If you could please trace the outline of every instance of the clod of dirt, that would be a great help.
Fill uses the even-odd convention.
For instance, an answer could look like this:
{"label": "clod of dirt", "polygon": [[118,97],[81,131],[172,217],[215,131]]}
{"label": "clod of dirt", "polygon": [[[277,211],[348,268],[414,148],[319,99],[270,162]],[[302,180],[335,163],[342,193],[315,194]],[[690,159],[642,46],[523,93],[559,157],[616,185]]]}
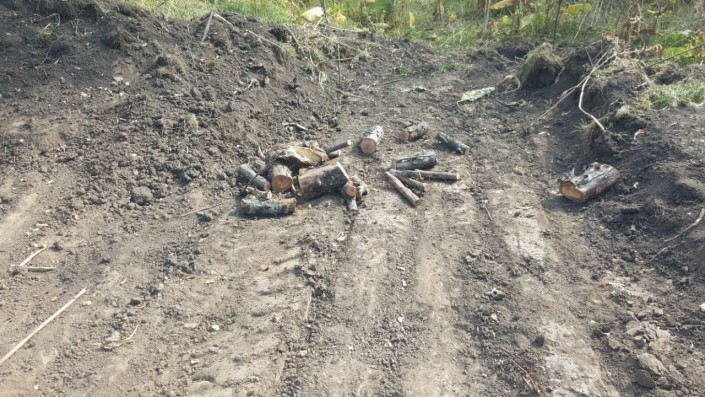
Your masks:
{"label": "clod of dirt", "polygon": [[132,189],[131,196],[131,201],[136,204],[141,205],[146,205],[150,203],[153,199],[153,194],[148,187],[136,187]]}
{"label": "clod of dirt", "polygon": [[637,370],[634,379],[636,383],[643,387],[648,388],[654,388],[656,387],[656,383],[648,372],[644,370]]}
{"label": "clod of dirt", "polygon": [[673,196],[679,200],[684,201],[705,201],[705,184],[697,180],[689,178],[681,178],[674,183]]}
{"label": "clod of dirt", "polygon": [[104,42],[107,46],[113,49],[122,49],[126,47],[133,42],[133,37],[125,30],[121,28],[117,28],[106,37],[105,36]]}
{"label": "clod of dirt", "polygon": [[553,85],[556,81],[559,74],[563,68],[562,62],[560,57],[554,53],[553,47],[549,43],[544,43],[529,53],[518,74],[522,87],[535,89]]}
{"label": "clod of dirt", "polygon": [[656,376],[667,375],[667,370],[664,364],[657,358],[653,355],[649,353],[643,353],[639,355],[638,354],[637,358],[640,368],[641,368]]}

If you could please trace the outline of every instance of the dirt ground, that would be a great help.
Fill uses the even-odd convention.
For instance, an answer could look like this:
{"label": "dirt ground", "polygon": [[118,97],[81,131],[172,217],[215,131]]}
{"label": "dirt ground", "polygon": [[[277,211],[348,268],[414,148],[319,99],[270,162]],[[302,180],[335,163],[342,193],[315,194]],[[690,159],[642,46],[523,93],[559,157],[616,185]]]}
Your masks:
{"label": "dirt ground", "polygon": [[[535,124],[568,87],[575,86],[610,44],[604,41],[584,48],[558,48],[566,66],[556,85],[530,90],[498,91],[472,104],[457,103],[464,91],[491,86],[519,69],[526,49],[516,46],[479,49],[470,53],[441,53],[419,44],[320,28],[295,31],[229,13],[214,19],[202,45],[205,22],[169,21],[118,2],[0,1],[0,261],[0,355],[5,353],[85,287],[88,291],[0,367],[0,396],[705,396],[705,285],[705,227],[702,223],[682,234],[705,206],[705,114],[702,108],[684,107],[640,113],[626,111],[645,82],[659,84],[662,69],[636,73],[615,61],[586,95],[586,108],[608,122],[609,135],[581,128],[587,119],[578,109],[575,94]],[[261,219],[242,217],[236,208],[243,189],[235,174],[242,162],[256,162],[257,146],[312,139],[325,144],[357,138],[376,123],[387,133],[377,154],[365,157],[356,146],[344,150],[339,162],[352,174],[361,176],[373,189],[354,214],[336,194],[301,203],[295,215]],[[420,207],[409,207],[381,176],[393,157],[431,148],[440,156],[437,169],[460,172],[461,182],[433,184]],[[626,175],[615,188],[582,206],[557,195],[558,180],[573,169],[578,173],[593,160],[612,164]],[[427,121],[433,128],[431,138],[405,144],[396,139],[406,122]],[[434,132],[444,132],[472,146],[469,155],[453,154],[434,142]],[[42,245],[48,246],[29,265],[56,269],[42,273],[21,270],[16,266]]]}

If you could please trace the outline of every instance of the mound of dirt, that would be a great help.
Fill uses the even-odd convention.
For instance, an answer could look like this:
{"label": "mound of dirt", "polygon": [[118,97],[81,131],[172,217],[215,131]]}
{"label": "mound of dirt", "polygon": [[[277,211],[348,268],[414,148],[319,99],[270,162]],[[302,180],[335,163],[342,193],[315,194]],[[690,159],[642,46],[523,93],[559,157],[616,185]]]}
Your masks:
{"label": "mound of dirt", "polygon": [[[623,73],[620,64],[642,71],[644,65],[621,55],[601,69],[584,105],[607,129],[579,128],[590,120],[577,107],[576,91],[547,114],[560,95],[583,80],[598,58],[616,44],[604,42],[583,48],[559,48],[520,91],[496,90],[474,102],[458,103],[463,93],[491,86],[523,68],[516,58],[527,48],[489,48],[467,53],[440,53],[420,44],[382,39],[370,33],[339,31],[322,26],[295,29],[225,12],[214,18],[202,44],[207,17],[194,21],[168,20],[117,1],[0,1],[0,202],[0,258],[13,269],[0,275],[0,352],[5,353],[85,287],[88,292],[1,365],[2,395],[286,395],[290,396],[399,395],[637,395],[651,388],[658,395],[700,396],[705,385],[703,351],[705,226],[696,222],[705,201],[704,117],[699,109],[638,110],[642,74]],[[355,214],[337,194],[302,202],[293,216],[258,219],[241,215],[236,207],[246,187],[236,179],[240,164],[259,164],[258,152],[286,142],[317,141],[322,147],[348,139],[356,142],[336,160],[366,182],[371,190]],[[383,179],[392,158],[430,149],[438,154],[436,170],[460,173],[461,181],[434,184],[419,207],[409,207]],[[625,177],[615,187],[582,206],[555,194],[562,175],[597,161],[617,167]],[[385,136],[373,156],[364,155],[356,144],[373,125],[383,125]],[[427,137],[406,143],[397,138],[408,125],[419,122],[429,125]],[[433,139],[438,131],[471,147],[468,155],[455,154]],[[39,250],[26,266],[17,266]],[[667,76],[650,84],[666,84]]]}

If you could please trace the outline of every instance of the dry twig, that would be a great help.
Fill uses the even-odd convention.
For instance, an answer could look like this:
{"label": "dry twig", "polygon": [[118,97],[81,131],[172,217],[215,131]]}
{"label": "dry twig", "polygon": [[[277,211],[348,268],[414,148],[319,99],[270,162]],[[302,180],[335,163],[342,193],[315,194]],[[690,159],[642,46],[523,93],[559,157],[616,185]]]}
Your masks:
{"label": "dry twig", "polygon": [[44,246],[42,248],[34,252],[18,265],[19,268],[21,268],[25,266],[35,257],[42,252],[48,247]]}
{"label": "dry twig", "polygon": [[670,242],[682,236],[683,236],[689,231],[698,225],[705,217],[705,208],[703,208],[700,212],[700,213],[696,220],[682,231],[675,236],[671,238],[665,240],[666,243]]}
{"label": "dry twig", "polygon": [[217,0],[213,0],[213,3],[211,11],[205,28],[200,43],[204,43],[210,28],[211,23],[214,16],[215,15]]}

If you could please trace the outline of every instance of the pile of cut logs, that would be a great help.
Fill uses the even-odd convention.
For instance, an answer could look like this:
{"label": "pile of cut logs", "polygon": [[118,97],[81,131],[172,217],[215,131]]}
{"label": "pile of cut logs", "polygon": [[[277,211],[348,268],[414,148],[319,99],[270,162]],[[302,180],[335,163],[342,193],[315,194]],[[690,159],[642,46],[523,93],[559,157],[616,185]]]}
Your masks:
{"label": "pile of cut logs", "polygon": [[[246,215],[281,215],[294,213],[297,206],[297,198],[310,199],[329,193],[338,193],[344,198],[349,210],[353,211],[357,210],[357,204],[369,191],[367,186],[358,176],[350,176],[339,162],[331,164],[330,161],[340,156],[343,149],[353,144],[348,140],[328,147],[321,147],[315,142],[301,142],[273,146],[266,154],[260,152],[260,156],[264,163],[257,172],[248,164],[242,164],[239,169],[240,180],[246,185],[245,192],[249,195],[241,201],[241,212]],[[384,172],[385,180],[415,207],[423,202],[416,194],[422,195],[431,188],[424,180],[458,181],[460,177],[458,173],[430,171],[438,162],[435,153],[429,149],[421,153],[398,157],[392,160],[390,169]],[[360,141],[359,147],[363,154],[370,155],[376,152],[384,136],[384,129],[380,126],[374,126]],[[425,122],[404,129],[400,137],[401,141],[412,141],[424,137],[429,129]],[[456,153],[464,154],[468,150],[468,146],[440,132],[435,138]]]}

